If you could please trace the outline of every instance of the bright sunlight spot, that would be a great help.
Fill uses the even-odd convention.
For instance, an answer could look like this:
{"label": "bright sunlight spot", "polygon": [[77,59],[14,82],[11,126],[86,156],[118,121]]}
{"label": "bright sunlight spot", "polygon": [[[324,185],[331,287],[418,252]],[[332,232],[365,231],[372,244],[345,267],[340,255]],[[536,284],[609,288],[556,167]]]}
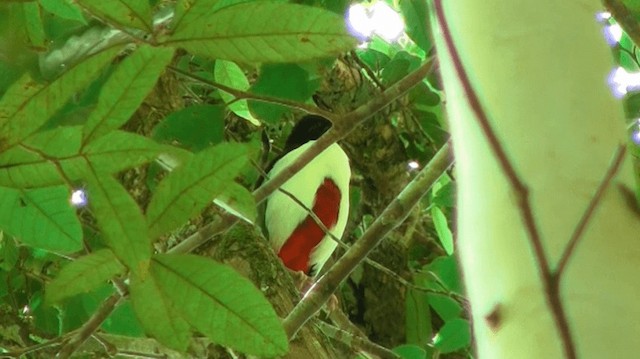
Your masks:
{"label": "bright sunlight spot", "polygon": [[347,22],[348,28],[352,35],[363,41],[368,40],[372,35],[377,35],[388,42],[394,42],[404,33],[404,22],[402,18],[399,14],[383,1],[378,1],[369,6],[359,4],[355,4],[350,7],[347,13]]}
{"label": "bright sunlight spot", "polygon": [[640,72],[629,73],[623,67],[618,67],[611,72],[608,78],[608,83],[613,93],[617,98],[621,98],[629,92],[637,91],[640,90]]}
{"label": "bright sunlight spot", "polygon": [[632,140],[635,144],[640,146],[640,129],[636,129],[633,133],[632,136]]}
{"label": "bright sunlight spot", "polygon": [[419,169],[420,166],[418,162],[414,160],[409,162],[408,161],[407,168],[410,171],[414,171],[418,169]]}
{"label": "bright sunlight spot", "polygon": [[611,13],[605,11],[603,12],[596,13],[596,20],[599,22],[604,22],[610,19],[611,19]]}
{"label": "bright sunlight spot", "polygon": [[607,42],[610,46],[616,46],[619,42],[622,37],[623,31],[621,27],[617,24],[613,24],[604,27],[603,30],[604,35]]}
{"label": "bright sunlight spot", "polygon": [[83,207],[87,205],[88,201],[86,194],[83,189],[77,189],[72,192],[70,199],[70,203],[75,207],[79,208]]}

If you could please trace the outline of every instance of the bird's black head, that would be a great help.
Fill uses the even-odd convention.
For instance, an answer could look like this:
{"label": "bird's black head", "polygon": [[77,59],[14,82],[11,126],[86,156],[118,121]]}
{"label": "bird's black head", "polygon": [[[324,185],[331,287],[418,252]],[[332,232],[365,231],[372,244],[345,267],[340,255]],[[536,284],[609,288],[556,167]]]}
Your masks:
{"label": "bird's black head", "polygon": [[294,126],[286,142],[284,152],[287,153],[295,149],[312,140],[316,140],[324,134],[332,125],[330,121],[323,117],[315,115],[306,115]]}

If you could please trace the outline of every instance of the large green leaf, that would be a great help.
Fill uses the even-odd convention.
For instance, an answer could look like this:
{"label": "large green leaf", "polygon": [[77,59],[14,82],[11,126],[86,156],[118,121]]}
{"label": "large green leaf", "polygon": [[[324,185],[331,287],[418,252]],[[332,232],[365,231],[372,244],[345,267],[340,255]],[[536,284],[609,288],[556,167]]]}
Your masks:
{"label": "large green leaf", "polygon": [[84,131],[85,140],[89,141],[123,125],[137,109],[156,83],[159,77],[173,57],[173,48],[156,48],[143,45],[120,64],[101,89],[100,96],[96,107],[87,120]]}
{"label": "large green leaf", "polygon": [[137,28],[151,33],[153,30],[152,23],[151,8],[148,1],[142,0],[76,0],[76,2],[90,13],[106,22],[121,25],[127,27]]}
{"label": "large green leaf", "polygon": [[70,192],[65,186],[52,187],[26,190],[0,187],[0,229],[16,237],[19,241],[37,248],[59,252],[68,253],[80,250],[82,246],[82,229],[74,209],[69,202]]}
{"label": "large green leaf", "polygon": [[271,357],[285,354],[288,350],[288,341],[280,321],[272,307],[262,294],[252,283],[229,267],[206,258],[193,255],[170,255],[165,254],[153,256],[150,272],[156,280],[160,290],[173,306],[192,326],[215,342],[246,353],[263,357]]}
{"label": "large green leaf", "polygon": [[161,40],[168,45],[182,47],[194,54],[247,63],[278,62],[298,62],[320,57],[335,55],[352,49],[356,44],[356,40],[347,33],[344,20],[341,16],[323,9],[282,2],[265,1],[243,3],[221,9],[208,16],[209,12],[204,12],[204,16],[193,16],[194,21],[181,21],[171,36]]}
{"label": "large green leaf", "polygon": [[109,175],[102,173],[92,167],[86,179],[88,184],[87,192],[90,206],[97,221],[104,240],[113,251],[117,258],[134,273],[144,272],[148,265],[148,261],[151,255],[151,246],[148,236],[147,228],[141,211],[137,204],[121,184]]}
{"label": "large green leaf", "polygon": [[116,54],[120,51],[120,47],[115,47],[92,55],[64,73],[58,78],[52,82],[44,85],[38,84],[27,75],[24,76],[8,89],[0,102],[0,153],[3,148],[7,148],[21,141],[34,132],[47,120],[67,102],[70,97],[88,85],[97,75],[105,65],[109,63]]}
{"label": "large green leaf", "polygon": [[172,302],[168,297],[161,292],[157,282],[153,276],[148,275],[143,278],[139,276],[132,276],[130,288],[130,299],[135,313],[146,333],[152,336],[165,345],[170,348],[184,352],[188,345],[190,337],[190,326],[178,313],[175,307],[176,303]]}
{"label": "large green leaf", "polygon": [[56,303],[62,300],[75,295],[91,291],[101,286],[108,280],[125,271],[125,267],[119,262],[111,250],[107,249],[102,249],[81,257],[71,262],[65,266],[51,282],[47,284],[45,294],[46,301],[50,303]]}
{"label": "large green leaf", "polygon": [[160,235],[178,227],[200,211],[223,191],[239,172],[247,164],[247,151],[244,145],[233,143],[224,143],[198,153],[168,175],[159,185],[147,209],[147,219],[151,238],[155,239]]}
{"label": "large green leaf", "polygon": [[[250,87],[250,83],[243,70],[236,64],[234,62],[222,60],[218,60],[215,62],[214,77],[217,82],[240,91],[247,91]],[[231,111],[240,117],[247,119],[256,126],[260,125],[260,121],[250,113],[247,100],[239,99],[228,93],[220,90],[220,95]]]}
{"label": "large green leaf", "polygon": [[170,150],[143,136],[121,131],[113,131],[90,143],[79,154],[81,138],[81,127],[61,127],[35,134],[25,141],[25,145],[13,147],[0,155],[0,186],[15,187],[41,187],[65,183],[65,180],[76,181],[85,177],[88,163],[98,169],[100,173],[114,173],[149,162],[162,152]]}

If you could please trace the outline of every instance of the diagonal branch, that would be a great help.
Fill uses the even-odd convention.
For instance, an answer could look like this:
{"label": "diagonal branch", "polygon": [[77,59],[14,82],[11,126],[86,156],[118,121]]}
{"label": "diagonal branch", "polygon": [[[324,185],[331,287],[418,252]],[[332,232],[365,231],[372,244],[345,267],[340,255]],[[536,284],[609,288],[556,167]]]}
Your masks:
{"label": "diagonal branch", "polygon": [[626,152],[626,148],[624,145],[620,145],[615,152],[613,160],[606,172],[604,177],[590,201],[588,206],[575,229],[569,242],[565,249],[554,273],[555,279],[558,285],[569,261],[587,226],[591,220],[606,190],[617,173],[621,166]]}

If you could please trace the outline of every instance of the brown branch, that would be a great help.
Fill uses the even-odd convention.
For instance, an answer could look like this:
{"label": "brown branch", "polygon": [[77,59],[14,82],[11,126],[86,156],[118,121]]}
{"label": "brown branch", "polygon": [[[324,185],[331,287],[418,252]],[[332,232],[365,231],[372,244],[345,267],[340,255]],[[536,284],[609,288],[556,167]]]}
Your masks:
{"label": "brown branch", "polygon": [[551,270],[535,220],[529,198],[529,190],[520,178],[508,157],[506,152],[491,125],[487,115],[476,94],[455,46],[442,5],[442,0],[434,0],[435,15],[441,30],[445,46],[450,54],[453,67],[459,79],[470,106],[481,129],[487,141],[515,194],[520,214],[534,252],[535,259],[538,263],[544,289],[545,298],[550,308],[562,341],[562,345],[567,359],[576,359],[577,357],[575,345],[558,288],[554,283],[554,274]]}
{"label": "brown branch", "polygon": [[556,269],[555,268],[554,274],[557,287],[558,286],[565,269],[573,253],[587,226],[590,222],[595,211],[600,203],[605,192],[621,166],[626,152],[626,147],[623,145],[619,145],[614,155],[612,162],[606,171],[605,175],[592,198],[587,208],[580,219],[567,246],[564,251]]}
{"label": "brown branch", "polygon": [[621,0],[602,0],[603,4],[620,26],[636,45],[640,45],[640,25],[636,19],[626,6],[625,6]]}
{"label": "brown branch", "polygon": [[65,359],[70,357],[100,326],[103,322],[114,310],[123,298],[119,293],[114,293],[103,302],[102,305],[92,316],[61,349],[55,358]]}
{"label": "brown branch", "polygon": [[316,323],[322,332],[328,337],[343,343],[350,348],[372,354],[382,359],[400,359],[400,356],[394,353],[390,350],[371,341],[367,338],[357,335],[334,326],[322,321],[317,321]]}
{"label": "brown branch", "polygon": [[391,203],[387,207],[362,236],[316,283],[285,319],[283,323],[286,333],[292,339],[305,322],[321,309],[323,305],[338,287],[356,267],[390,231],[400,225],[420,199],[428,192],[431,186],[452,163],[452,158],[449,144],[447,142],[432,159]]}

